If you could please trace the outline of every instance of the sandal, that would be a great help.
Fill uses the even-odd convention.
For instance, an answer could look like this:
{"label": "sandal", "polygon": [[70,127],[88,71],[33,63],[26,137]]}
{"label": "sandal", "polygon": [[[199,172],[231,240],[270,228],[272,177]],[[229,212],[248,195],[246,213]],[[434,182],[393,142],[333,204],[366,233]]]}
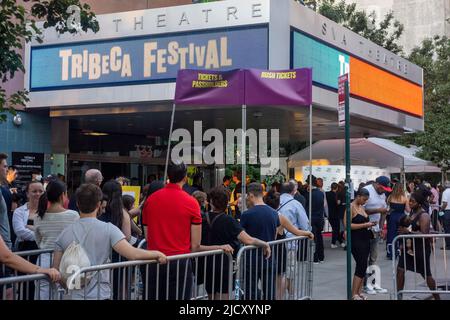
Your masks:
{"label": "sandal", "polygon": [[363,298],[362,297],[358,295],[354,295],[351,300],[363,300]]}
{"label": "sandal", "polygon": [[365,295],[361,293],[360,295],[359,293],[359,297],[363,300],[368,300],[368,297]]}

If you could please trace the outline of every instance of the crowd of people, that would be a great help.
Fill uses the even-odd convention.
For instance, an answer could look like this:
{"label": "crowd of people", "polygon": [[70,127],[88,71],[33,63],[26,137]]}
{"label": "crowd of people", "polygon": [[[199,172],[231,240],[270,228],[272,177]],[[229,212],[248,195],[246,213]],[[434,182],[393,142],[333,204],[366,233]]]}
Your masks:
{"label": "crowd of people", "polygon": [[[268,242],[302,236],[315,241],[314,263],[323,263],[325,259],[323,233],[326,217],[332,228],[331,249],[346,248],[346,190],[344,182],[332,183],[330,191],[324,192],[323,179],[312,176],[303,184],[294,180],[270,185],[253,181],[246,181],[246,206],[242,204],[240,172],[224,177],[223,184],[204,193],[200,185],[187,185],[187,168],[185,164],[171,162],[167,169],[168,183],[154,179],[144,189],[144,195],[139,207],[135,208],[133,196],[122,194],[122,180],[103,181],[102,173],[94,168],[86,171],[83,183],[69,199],[64,181],[55,175],[44,182],[37,177],[26,185],[24,203],[12,207],[11,191],[3,187],[0,202],[0,263],[25,274],[42,272],[63,286],[70,274],[60,266],[66,265],[75,243],[80,244],[90,266],[125,260],[154,260],[164,265],[171,256],[221,249],[235,258],[242,245],[252,245],[261,249],[250,259],[266,259],[267,263],[255,264],[245,269],[248,286],[258,290],[244,290],[244,297],[250,299],[281,299],[286,291],[293,298],[297,263],[305,259],[307,248],[300,248],[297,242],[288,242],[275,256]],[[421,181],[408,183],[406,191],[401,183],[382,176],[359,187],[351,200],[351,251],[356,263],[353,285],[353,298],[357,300],[368,298],[363,294],[363,286],[366,294],[385,293],[385,289],[365,283],[367,266],[377,263],[380,238],[386,239],[387,258],[392,258],[392,241],[399,233],[429,233],[433,230],[450,232],[450,184],[445,184],[445,191]],[[177,271],[173,267],[159,268],[155,262],[145,270],[144,290],[147,299],[154,299],[158,291],[159,297],[176,298],[175,293],[182,292],[184,300],[190,297],[194,274],[191,259],[183,259],[177,265]],[[210,298],[223,299],[228,298],[228,265],[224,263],[206,263],[207,270],[199,270],[205,278],[204,286]],[[405,269],[418,272],[425,278],[430,288],[436,287],[429,268],[430,244],[419,248],[422,258],[408,258],[398,265],[399,289],[403,286]],[[68,290],[68,299],[109,299],[111,295],[110,276],[102,273],[100,277],[92,278],[83,290]],[[49,248],[54,252],[32,257],[28,262],[11,252]],[[6,155],[0,153],[0,179],[9,182],[13,176],[8,169]],[[28,298],[50,299],[49,286],[41,285],[39,295],[33,287],[28,293]],[[146,239],[146,248],[136,248],[142,239]],[[403,253],[411,257],[409,248],[403,248]],[[113,291],[113,298],[117,300],[119,292]],[[450,248],[449,240],[445,248]]]}

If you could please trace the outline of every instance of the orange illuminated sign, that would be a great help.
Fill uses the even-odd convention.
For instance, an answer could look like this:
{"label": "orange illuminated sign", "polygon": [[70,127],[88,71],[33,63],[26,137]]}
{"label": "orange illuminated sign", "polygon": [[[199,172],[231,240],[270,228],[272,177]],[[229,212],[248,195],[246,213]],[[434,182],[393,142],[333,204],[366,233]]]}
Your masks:
{"label": "orange illuminated sign", "polygon": [[376,103],[411,114],[416,116],[423,117],[423,94],[421,86],[405,80],[362,61],[354,57],[350,57],[350,94],[360,98],[367,99]]}

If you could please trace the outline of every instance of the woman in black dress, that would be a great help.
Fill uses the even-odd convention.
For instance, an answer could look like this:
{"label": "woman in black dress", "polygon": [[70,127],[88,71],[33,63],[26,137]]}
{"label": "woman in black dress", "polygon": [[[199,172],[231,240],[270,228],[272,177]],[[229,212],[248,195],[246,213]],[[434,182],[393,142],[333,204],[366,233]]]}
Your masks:
{"label": "woman in black dress", "polygon": [[[362,295],[362,290],[363,282],[368,264],[368,259],[370,251],[370,241],[372,237],[370,229],[377,222],[369,222],[369,218],[363,207],[369,197],[369,193],[367,189],[362,189],[357,192],[355,199],[351,204],[351,252],[356,264],[352,287],[352,300],[367,300],[366,296]],[[344,225],[347,225],[346,217],[344,214]]]}
{"label": "woman in black dress", "polygon": [[[397,267],[397,287],[398,291],[403,290],[405,281],[405,269],[419,274],[425,279],[430,290],[436,290],[436,283],[431,273],[430,263],[431,247],[431,238],[414,238],[412,247],[414,250],[413,254],[408,254],[407,250],[406,240],[399,243],[404,244],[402,250]],[[411,194],[409,204],[411,211],[409,218],[411,222],[411,232],[406,226],[400,226],[398,232],[400,234],[430,234],[430,216],[423,208],[426,200],[420,191]],[[434,300],[440,300],[439,294],[433,294]]]}

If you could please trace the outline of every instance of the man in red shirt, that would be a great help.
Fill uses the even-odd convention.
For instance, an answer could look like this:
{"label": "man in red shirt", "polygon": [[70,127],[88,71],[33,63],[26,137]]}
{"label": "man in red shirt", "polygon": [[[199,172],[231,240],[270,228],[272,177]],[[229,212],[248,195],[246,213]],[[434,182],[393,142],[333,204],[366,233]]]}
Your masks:
{"label": "man in red shirt", "polygon": [[[199,204],[196,200],[182,189],[187,180],[187,166],[181,162],[177,163],[171,162],[168,167],[168,173],[169,183],[162,189],[157,191],[148,198],[145,204],[143,212],[143,224],[146,225],[147,249],[152,250],[158,250],[169,256],[187,254],[193,252],[222,249],[232,254],[233,250],[230,245],[218,246],[200,246],[202,222]],[[149,265],[150,272],[147,281],[149,290],[148,295],[144,293],[145,298],[156,299],[156,290],[158,290],[158,299],[190,299],[193,276],[190,258],[178,262],[170,263],[157,269],[156,265]],[[169,273],[169,283],[167,292],[167,273]],[[159,288],[155,288],[158,281]]]}

